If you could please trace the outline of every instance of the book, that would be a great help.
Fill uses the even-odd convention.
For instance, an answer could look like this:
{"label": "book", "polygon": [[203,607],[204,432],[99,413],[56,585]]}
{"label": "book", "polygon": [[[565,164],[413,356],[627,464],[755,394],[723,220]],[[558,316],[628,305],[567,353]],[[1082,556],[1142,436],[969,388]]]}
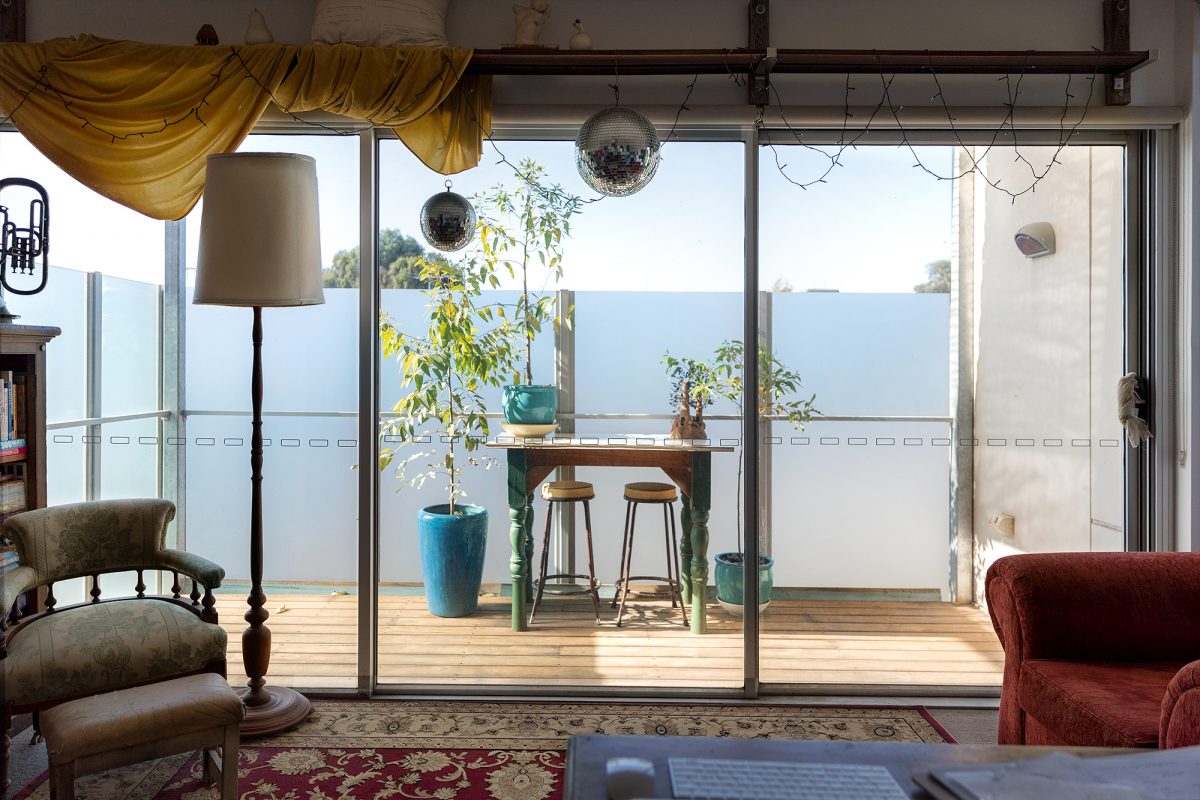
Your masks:
{"label": "book", "polygon": [[12,405],[13,409],[13,437],[20,439],[26,434],[25,421],[26,412],[25,408],[26,398],[26,373],[14,373]]}
{"label": "book", "polygon": [[10,410],[12,394],[11,388],[12,378],[12,371],[0,371],[0,439],[9,439],[14,438],[11,423],[11,417]]}

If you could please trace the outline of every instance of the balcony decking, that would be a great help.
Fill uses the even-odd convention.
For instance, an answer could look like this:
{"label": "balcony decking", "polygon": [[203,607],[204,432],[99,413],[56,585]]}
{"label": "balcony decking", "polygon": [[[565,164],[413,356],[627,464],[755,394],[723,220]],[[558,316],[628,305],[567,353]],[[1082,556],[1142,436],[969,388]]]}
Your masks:
{"label": "balcony decking", "polygon": [[[741,686],[742,650],[741,623],[714,604],[709,611],[709,634],[692,636],[666,601],[638,602],[621,629],[614,626],[615,612],[602,603],[602,624],[596,625],[587,599],[546,599],[528,633],[511,633],[508,598],[482,597],[478,614],[460,619],[440,619],[428,613],[422,596],[380,596],[379,667],[381,683],[468,686],[698,687],[724,688]],[[979,609],[932,602],[805,600],[776,600],[762,618],[761,677],[767,683],[902,685],[924,687],[999,687],[1004,655],[985,612]],[[350,688],[356,685],[357,597],[348,595],[279,595],[268,599],[273,643],[269,680],[275,684],[309,688]],[[219,614],[229,634],[231,683],[241,683],[240,634],[243,629],[244,595],[218,595]]]}

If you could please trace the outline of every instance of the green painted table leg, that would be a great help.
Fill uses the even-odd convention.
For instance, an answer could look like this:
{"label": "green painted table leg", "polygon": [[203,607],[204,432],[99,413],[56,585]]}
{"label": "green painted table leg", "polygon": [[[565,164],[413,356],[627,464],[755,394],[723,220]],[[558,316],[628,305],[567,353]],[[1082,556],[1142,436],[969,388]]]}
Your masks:
{"label": "green painted table leg", "polygon": [[532,603],[533,597],[532,581],[528,575],[529,567],[533,564],[534,550],[534,540],[532,532],[534,517],[532,494],[526,497],[526,510],[524,524],[525,536],[524,549],[527,578],[526,583],[526,603]]}
{"label": "green painted table leg", "polygon": [[708,522],[709,518],[711,487],[711,454],[707,452],[693,453],[692,462],[692,490],[690,520],[690,533],[692,553],[691,564],[691,581],[692,585],[691,604],[691,630],[693,634],[705,634],[707,629],[706,609],[708,572],[707,551],[709,540]]}
{"label": "green painted table leg", "polygon": [[692,573],[691,506],[690,500],[685,494],[681,499],[681,509],[680,522],[682,533],[680,544],[681,595],[684,603],[690,603],[692,592],[691,577]]}
{"label": "green painted table leg", "polygon": [[707,556],[707,549],[709,537],[708,524],[709,514],[707,510],[700,510],[694,506],[692,512],[691,536],[693,549],[691,583],[692,587],[691,598],[691,629],[693,634],[705,634],[707,629],[706,610],[708,569]]}
{"label": "green painted table leg", "polygon": [[526,455],[523,450],[509,449],[508,454],[508,477],[511,554],[510,558],[512,631],[526,631],[526,609],[529,586],[529,560],[526,547],[527,537],[527,517],[529,498],[526,492]]}

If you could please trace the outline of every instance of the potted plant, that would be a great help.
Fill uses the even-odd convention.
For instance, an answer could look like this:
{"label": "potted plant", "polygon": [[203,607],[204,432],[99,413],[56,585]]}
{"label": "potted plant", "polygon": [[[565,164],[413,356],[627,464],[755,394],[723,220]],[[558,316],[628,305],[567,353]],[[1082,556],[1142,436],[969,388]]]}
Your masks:
{"label": "potted plant", "polygon": [[[557,413],[557,392],[554,385],[534,383],[532,364],[532,342],[546,323],[559,321],[556,297],[553,292],[530,291],[531,282],[544,288],[559,281],[563,273],[563,241],[570,231],[570,218],[581,209],[582,199],[564,192],[558,185],[543,186],[544,168],[527,158],[519,163],[520,185],[511,192],[499,185],[477,199],[482,257],[492,275],[504,271],[521,281],[521,293],[513,310],[514,331],[523,347],[511,366],[514,384],[505,386],[503,408],[505,423],[520,425],[554,425]],[[501,306],[497,313],[505,315]]]}
{"label": "potted plant", "polygon": [[[380,469],[394,466],[400,479],[419,489],[428,480],[445,480],[447,502],[422,508],[417,517],[420,554],[429,611],[441,617],[466,616],[476,611],[484,561],[488,517],[486,508],[458,501],[466,495],[462,482],[465,465],[491,467],[495,460],[474,455],[487,438],[488,426],[482,388],[500,385],[505,374],[504,365],[510,362],[513,337],[509,321],[485,331],[481,326],[494,320],[492,308],[477,305],[477,298],[491,277],[486,265],[472,258],[455,263],[421,260],[421,278],[428,287],[429,307],[428,329],[423,336],[406,335],[386,316],[381,321],[380,334],[385,357],[395,357],[400,365],[405,393],[392,408],[398,416],[382,426],[397,444],[381,451]],[[441,455],[430,449],[402,455],[398,448],[418,442],[447,442],[449,451]]]}
{"label": "potted plant", "polygon": [[677,413],[672,423],[671,439],[702,439],[706,437],[706,428],[703,416],[703,411],[706,400],[705,392],[693,391],[693,387],[705,384],[711,384],[716,380],[711,367],[704,362],[689,358],[675,358],[668,353],[663,357],[662,361],[672,385],[671,401],[677,408]]}
{"label": "potted plant", "polygon": [[[734,404],[740,417],[743,413],[743,388],[744,346],[742,340],[724,340],[716,349],[711,363],[663,357],[672,378],[680,363],[689,363],[690,389],[693,399],[709,403],[715,398],[723,398]],[[757,413],[759,417],[778,416],[800,429],[818,413],[814,406],[815,394],[806,399],[790,399],[801,387],[801,375],[789,369],[769,350],[759,347],[759,384]],[[744,450],[739,447],[736,499],[737,551],[716,554],[714,570],[718,602],[728,611],[737,616],[742,615],[744,595],[741,501],[744,466]],[[758,566],[760,609],[764,609],[769,605],[773,582],[773,561],[768,554],[760,554]]]}

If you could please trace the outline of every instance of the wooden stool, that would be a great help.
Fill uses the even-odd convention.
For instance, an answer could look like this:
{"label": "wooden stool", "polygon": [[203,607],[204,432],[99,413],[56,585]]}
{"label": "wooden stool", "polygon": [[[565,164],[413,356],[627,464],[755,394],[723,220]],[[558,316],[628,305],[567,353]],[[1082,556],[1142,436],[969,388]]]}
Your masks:
{"label": "wooden stool", "polygon": [[[648,482],[627,483],[624,488],[624,497],[627,502],[626,520],[622,548],[622,557],[619,577],[615,584],[616,591],[611,605],[619,607],[616,625],[621,626],[627,597],[631,595],[649,597],[670,597],[674,608],[677,601],[682,612],[684,626],[688,625],[687,611],[682,599],[677,537],[673,504],[678,498],[676,487],[672,484]],[[664,534],[667,564],[667,576],[630,576],[637,506],[642,503],[662,504],[664,512]],[[632,581],[653,581],[665,584],[665,588],[652,590],[632,590],[628,587]]]}
{"label": "wooden stool", "polygon": [[[599,585],[595,577],[589,500],[594,499],[594,490],[591,483],[577,481],[554,481],[542,485],[541,495],[548,503],[539,578],[535,581],[536,591],[528,622],[533,623],[536,612],[544,592],[548,590],[550,594],[561,596],[577,594],[590,594],[593,603],[596,623],[600,621]],[[585,574],[557,574],[547,575],[550,537],[554,503],[582,502],[584,510],[589,573]],[[584,579],[589,580],[586,587],[567,584],[556,584],[546,587],[546,581],[554,579]]]}
{"label": "wooden stool", "polygon": [[[206,777],[212,782],[221,779],[221,800],[237,800],[239,726],[246,713],[241,699],[222,676],[205,673],[76,700],[53,707],[41,714],[41,726],[49,759],[51,800],[73,800],[75,777],[182,752],[201,748]],[[223,750],[221,761],[216,760],[215,748]]]}

